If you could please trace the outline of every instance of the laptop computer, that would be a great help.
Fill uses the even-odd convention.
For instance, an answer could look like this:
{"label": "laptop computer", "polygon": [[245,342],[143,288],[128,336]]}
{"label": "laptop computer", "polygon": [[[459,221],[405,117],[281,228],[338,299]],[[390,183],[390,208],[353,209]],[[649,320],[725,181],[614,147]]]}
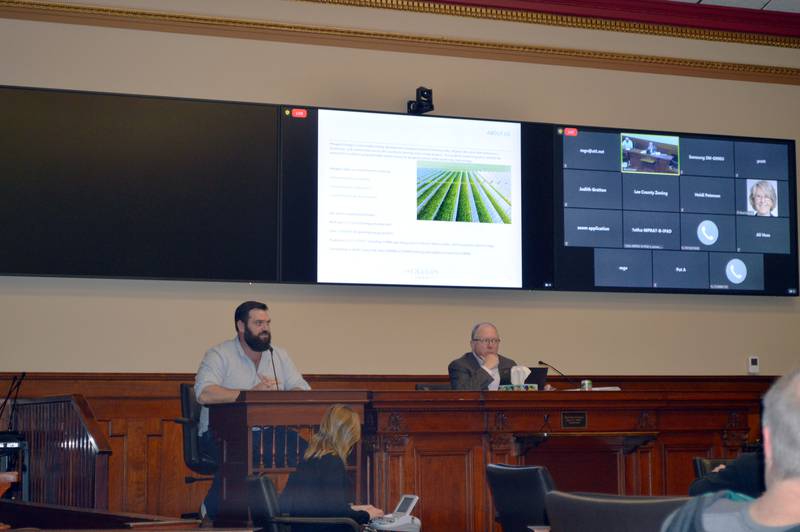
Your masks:
{"label": "laptop computer", "polygon": [[544,389],[548,368],[546,367],[530,367],[531,372],[525,380],[525,384],[536,384],[539,391],[545,390]]}
{"label": "laptop computer", "polygon": [[370,521],[370,526],[378,530],[383,530],[401,532],[418,532],[422,523],[415,517],[409,514],[419,500],[417,495],[403,494],[393,512]]}

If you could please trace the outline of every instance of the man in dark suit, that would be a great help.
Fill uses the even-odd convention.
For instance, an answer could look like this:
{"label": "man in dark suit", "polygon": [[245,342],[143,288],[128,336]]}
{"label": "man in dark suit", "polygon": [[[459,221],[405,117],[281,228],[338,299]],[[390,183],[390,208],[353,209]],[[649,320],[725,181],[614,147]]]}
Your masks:
{"label": "man in dark suit", "polygon": [[515,361],[498,354],[500,339],[497,329],[492,323],[479,323],[473,327],[471,334],[471,351],[450,363],[448,369],[452,390],[497,390],[500,384],[510,384],[510,369],[516,365]]}

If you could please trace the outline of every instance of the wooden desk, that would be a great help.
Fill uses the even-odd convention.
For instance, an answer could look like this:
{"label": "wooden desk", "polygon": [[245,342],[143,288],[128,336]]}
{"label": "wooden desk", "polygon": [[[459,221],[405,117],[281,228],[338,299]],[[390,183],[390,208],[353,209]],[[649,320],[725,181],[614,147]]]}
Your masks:
{"label": "wooden desk", "polygon": [[403,493],[415,493],[421,498],[414,512],[428,530],[454,530],[480,532],[495,529],[491,498],[485,478],[485,468],[488,463],[547,465],[559,489],[638,495],[684,495],[693,476],[692,456],[734,457],[749,437],[748,418],[758,414],[760,394],[743,392],[420,392],[386,392],[373,392],[367,418],[374,417],[374,427],[368,427],[368,443],[373,464],[374,505],[389,509]]}
{"label": "wooden desk", "polygon": [[672,155],[660,153],[654,154],[649,154],[644,150],[639,150],[633,149],[626,152],[629,163],[627,170],[630,171],[635,170],[641,172],[650,172],[678,174],[677,169],[670,169],[669,164],[674,159]]}

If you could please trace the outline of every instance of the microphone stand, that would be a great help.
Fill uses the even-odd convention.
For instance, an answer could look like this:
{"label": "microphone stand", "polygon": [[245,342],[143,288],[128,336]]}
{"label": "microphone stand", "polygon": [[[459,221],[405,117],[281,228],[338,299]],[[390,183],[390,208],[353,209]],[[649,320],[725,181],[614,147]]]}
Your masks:
{"label": "microphone stand", "polygon": [[6,406],[14,390],[18,377],[14,374],[11,384],[5,397],[0,408],[0,419],[2,419],[2,415],[6,408]]}
{"label": "microphone stand", "polygon": [[567,380],[578,388],[580,388],[580,384],[572,378],[568,376],[549,363],[539,360],[538,363],[552,369]]}
{"label": "microphone stand", "polygon": [[271,363],[273,371],[273,373],[275,381],[276,391],[280,390],[279,389],[277,375],[275,366],[274,351],[271,345],[267,346],[271,354]]}
{"label": "microphone stand", "polygon": [[18,400],[19,393],[22,383],[26,376],[26,372],[22,372],[19,379],[17,380],[16,385],[14,399],[11,408],[9,417],[8,430],[13,432],[14,417]]}

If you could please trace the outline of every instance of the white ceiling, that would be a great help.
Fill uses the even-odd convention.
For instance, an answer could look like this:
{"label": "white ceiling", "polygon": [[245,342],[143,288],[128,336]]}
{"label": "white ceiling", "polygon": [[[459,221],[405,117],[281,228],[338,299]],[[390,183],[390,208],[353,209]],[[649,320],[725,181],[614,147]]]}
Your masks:
{"label": "white ceiling", "polygon": [[780,11],[785,12],[800,13],[800,0],[671,0],[671,1],[696,4],[722,6],[771,11]]}

